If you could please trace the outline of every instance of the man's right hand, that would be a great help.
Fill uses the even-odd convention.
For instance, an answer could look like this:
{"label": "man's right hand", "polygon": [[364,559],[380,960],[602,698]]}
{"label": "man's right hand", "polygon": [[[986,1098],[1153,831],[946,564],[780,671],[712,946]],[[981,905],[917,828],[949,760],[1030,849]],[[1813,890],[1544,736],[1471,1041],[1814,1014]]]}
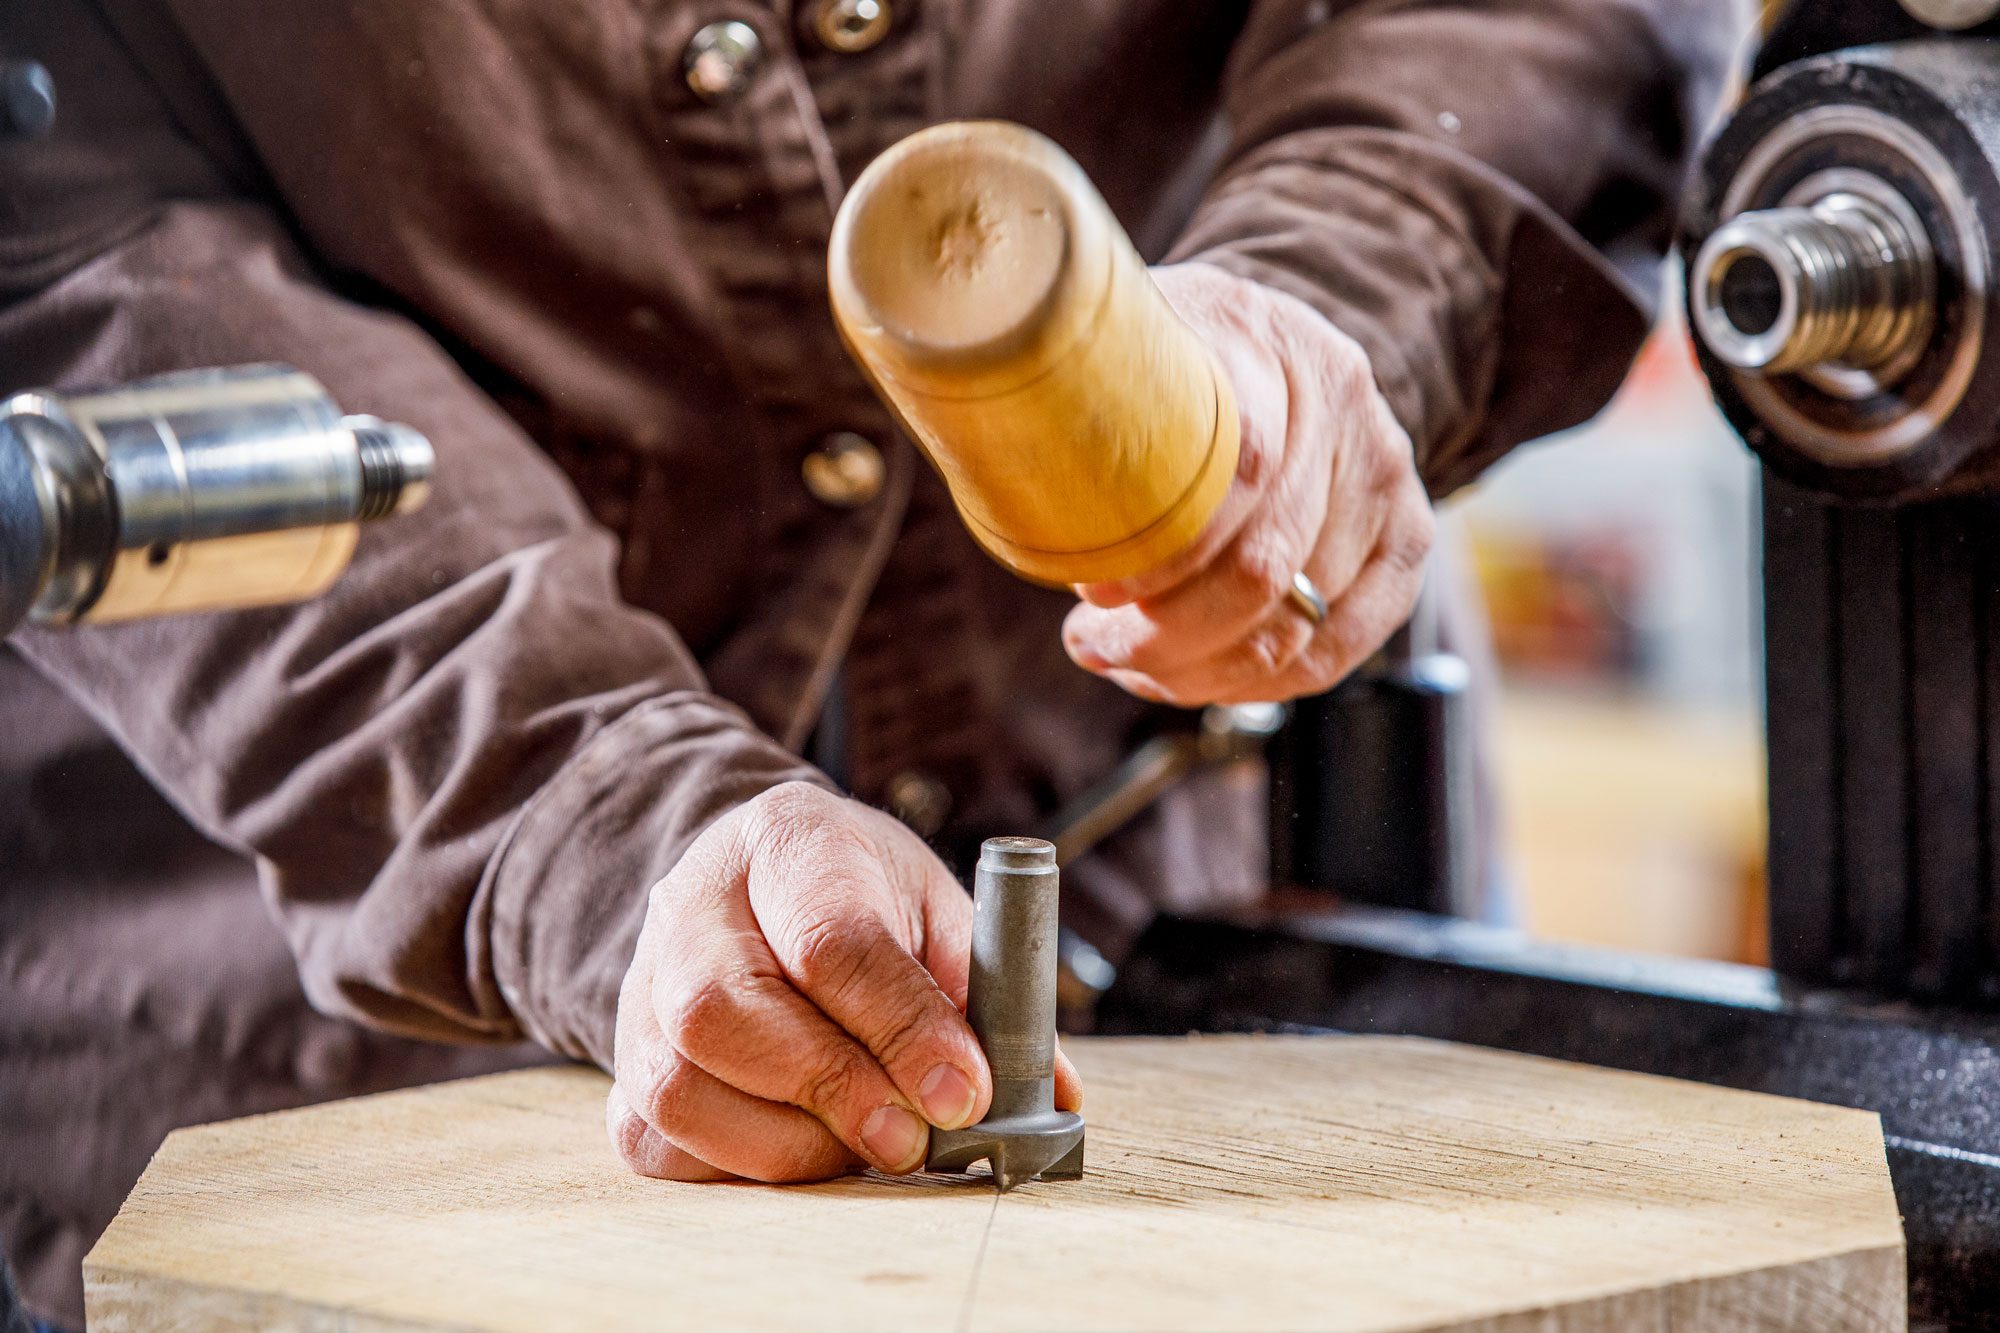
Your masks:
{"label": "man's right hand", "polygon": [[[775,1182],[827,1178],[868,1165],[896,1174],[918,1168],[926,1157],[929,1125],[957,1129],[983,1117],[992,1093],[988,1066],[964,1017],[972,904],[961,886],[915,835],[887,815],[805,783],[776,787],[719,820],[691,845],[671,874],[655,886],[618,1006],[614,1086],[606,1106],[609,1133],[625,1162],[642,1175],[681,1180],[744,1178]],[[1075,1071],[1058,1056],[1058,1105],[1081,1104]]]}

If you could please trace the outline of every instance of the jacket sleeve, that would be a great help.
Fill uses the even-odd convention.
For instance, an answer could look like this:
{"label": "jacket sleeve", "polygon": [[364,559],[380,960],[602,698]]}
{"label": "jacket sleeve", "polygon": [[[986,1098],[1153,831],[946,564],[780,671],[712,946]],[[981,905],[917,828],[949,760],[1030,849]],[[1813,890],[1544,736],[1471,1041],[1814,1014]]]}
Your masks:
{"label": "jacket sleeve", "polygon": [[1233,138],[1223,168],[1169,259],[1207,261],[1305,298],[1370,352],[1379,384],[1413,438],[1426,484],[1440,496],[1465,483],[1515,444],[1581,422],[1609,399],[1645,336],[1683,182],[1746,26],[1729,0],[1262,0],[1254,4],[1227,71],[1223,99]]}
{"label": "jacket sleeve", "polygon": [[609,1065],[615,998],[651,885],[717,815],[782,780],[823,780],[714,695],[667,624],[620,601],[613,547],[548,460],[411,323],[340,300],[315,283],[276,220],[256,204],[194,199],[161,205],[69,276],[0,308],[0,363],[12,383],[94,384],[200,365],[278,359],[316,375],[344,408],[409,422],[437,448],[438,480],[427,508],[367,528],[350,571],[323,598],[295,607],[13,635],[10,645],[87,707],[203,832],[254,859],[315,1007],[407,1035],[453,1041],[536,1040],[555,1051]]}

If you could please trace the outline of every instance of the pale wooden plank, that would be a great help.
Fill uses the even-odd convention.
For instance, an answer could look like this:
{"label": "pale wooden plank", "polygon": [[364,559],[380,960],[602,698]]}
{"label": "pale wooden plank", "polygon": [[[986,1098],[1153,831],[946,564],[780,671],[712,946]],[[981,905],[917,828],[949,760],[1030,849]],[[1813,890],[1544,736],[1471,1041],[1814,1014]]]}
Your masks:
{"label": "pale wooden plank", "polygon": [[1389,1038],[1243,1038],[1072,1042],[1090,1089],[1089,1173],[1083,1182],[1032,1186],[1004,1197],[953,1181],[867,1177],[806,1187],[682,1186],[629,1177],[602,1140],[602,1077],[582,1070],[529,1071],[235,1122],[173,1135],[86,1266],[92,1329],[481,1329],[728,1327],[1449,1330],[1751,1329],[1891,1330],[1904,1328],[1902,1240],[1876,1119],[1866,1113],[1428,1042]]}

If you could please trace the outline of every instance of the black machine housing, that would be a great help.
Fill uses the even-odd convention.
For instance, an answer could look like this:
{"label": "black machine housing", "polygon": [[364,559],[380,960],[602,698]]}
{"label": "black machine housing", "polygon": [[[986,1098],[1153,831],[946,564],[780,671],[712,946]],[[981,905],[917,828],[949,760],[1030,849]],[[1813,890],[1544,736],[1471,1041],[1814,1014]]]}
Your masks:
{"label": "black machine housing", "polygon": [[[1336,789],[1344,779],[1328,745],[1358,736],[1370,755],[1394,754],[1359,687],[1306,705],[1277,752],[1276,858],[1282,881],[1340,895],[1247,921],[1164,921],[1145,938],[1098,1011],[1100,1031],[1325,1030],[1425,1035],[1877,1110],[1908,1236],[1912,1327],[2000,1329],[2000,280],[2000,165],[2000,18],[1948,33],[1919,22],[1898,0],[1797,0],[1771,24],[1746,101],[1710,148],[1682,236],[1689,258],[1736,209],[1775,207],[1800,180],[1872,171],[1903,195],[1933,242],[1935,313],[1898,383],[1825,393],[1811,376],[1749,376],[1702,349],[1719,403],[1765,466],[1762,502],[1770,796],[1770,969],[1623,955],[1538,943],[1450,916],[1436,825],[1454,805],[1437,790],[1453,767],[1432,756],[1388,761],[1382,808],[1400,809],[1423,874],[1396,876],[1376,850],[1362,871],[1334,851],[1356,836]],[[1847,433],[1864,444],[1899,433],[1905,444],[1841,455]],[[1796,145],[1760,155],[1759,143],[1784,126]],[[1879,142],[1850,121],[1890,124]]]}

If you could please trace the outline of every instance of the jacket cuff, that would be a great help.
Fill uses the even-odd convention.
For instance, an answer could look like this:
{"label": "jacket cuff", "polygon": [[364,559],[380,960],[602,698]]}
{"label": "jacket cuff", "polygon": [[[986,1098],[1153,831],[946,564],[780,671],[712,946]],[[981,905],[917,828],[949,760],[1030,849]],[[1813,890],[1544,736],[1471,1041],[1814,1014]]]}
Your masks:
{"label": "jacket cuff", "polygon": [[1233,162],[1206,198],[1166,262],[1203,261],[1306,300],[1368,352],[1382,393],[1412,438],[1420,473],[1434,497],[1443,497],[1519,442],[1577,425],[1611,396],[1650,327],[1650,302],[1549,207],[1484,164],[1435,140],[1400,131],[1347,128],[1295,132],[1274,140]]}
{"label": "jacket cuff", "polygon": [[710,695],[682,691],[641,704],[607,727],[566,763],[524,809],[494,862],[486,894],[492,972],[501,995],[526,1035],[552,1051],[612,1069],[616,1005],[653,885],[671,870],[689,844],[719,817],[777,784],[800,779],[835,789],[825,776],[757,731],[746,715]]}

